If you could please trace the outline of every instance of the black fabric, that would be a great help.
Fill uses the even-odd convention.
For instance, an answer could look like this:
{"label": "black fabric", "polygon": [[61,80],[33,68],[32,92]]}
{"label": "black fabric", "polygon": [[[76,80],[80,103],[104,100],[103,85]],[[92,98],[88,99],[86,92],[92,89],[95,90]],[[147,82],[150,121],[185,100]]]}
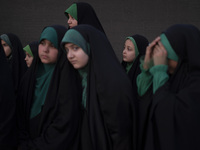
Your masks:
{"label": "black fabric", "polygon": [[[135,143],[133,137],[133,133],[134,129],[133,125],[134,113],[133,99],[131,83],[123,69],[114,52],[110,43],[104,34],[90,25],[80,25],[73,28],[79,32],[85,39],[89,43],[90,47],[89,66],[87,93],[87,105],[85,111],[87,115],[86,119],[88,119],[87,123],[90,136],[90,138],[86,139],[81,139],[81,141],[92,139],[88,143],[92,143],[92,149],[93,150],[128,150],[133,149]],[[83,147],[80,149],[91,149],[91,148],[87,147]],[[81,133],[84,134],[83,130]]]}
{"label": "black fabric", "polygon": [[188,150],[200,149],[199,140],[200,142],[200,121],[199,117],[200,113],[200,99],[199,101],[200,93],[200,63],[199,59],[200,53],[200,47],[199,43],[200,39],[200,31],[195,26],[186,24],[177,24],[170,27],[164,32],[170,43],[172,47],[178,56],[179,60],[177,68],[174,74],[170,76],[169,81],[159,88],[153,96],[150,108],[147,127],[146,138],[144,148],[146,150]]}
{"label": "black fabric", "polygon": [[29,44],[29,45],[32,53],[34,57],[37,57],[38,53],[38,49],[39,43],[38,41],[34,41]]}
{"label": "black fabric", "polygon": [[[77,91],[78,91],[76,84],[76,77],[73,73],[73,70],[70,70],[68,66],[68,62],[63,52],[58,45],[59,49],[58,58],[52,77],[51,81],[45,101],[45,103],[40,114],[39,118],[32,120],[31,119],[31,123],[35,120],[34,125],[37,125],[37,129],[31,129],[30,122],[30,111],[34,94],[35,84],[36,71],[39,63],[41,62],[38,56],[33,61],[33,63],[30,68],[26,73],[20,86],[21,88],[21,92],[18,98],[18,104],[20,136],[20,148],[23,150],[58,150],[77,150],[79,145],[78,144],[78,136],[80,123],[80,104],[79,100],[81,96]],[[52,26],[56,30],[58,37],[58,43],[60,43],[62,38],[64,34],[67,30],[64,26],[57,25]],[[73,79],[73,83],[69,79]],[[36,132],[33,136],[33,131]],[[34,136],[36,138],[30,138]]]}
{"label": "black fabric", "polygon": [[0,149],[3,150],[13,150],[17,148],[18,138],[17,140],[18,134],[18,132],[16,126],[17,125],[16,118],[16,97],[14,91],[13,79],[12,78],[11,70],[7,61],[2,45],[0,43],[0,68],[1,72],[0,79]]}
{"label": "black fabric", "polygon": [[104,33],[105,33],[103,28],[96,14],[96,13],[93,8],[89,3],[83,2],[76,2],[77,6],[77,15],[78,19],[77,22],[78,20],[78,25],[83,24],[87,24],[92,26],[96,28]]}
{"label": "black fabric", "polygon": [[20,81],[22,77],[26,71],[27,70],[27,66],[25,60],[24,61],[25,55],[21,42],[18,36],[12,33],[8,33],[5,35],[7,35],[12,45],[12,56],[11,60],[9,60],[10,65],[11,67],[13,80],[15,89],[15,93],[17,94],[19,85],[20,83]]}

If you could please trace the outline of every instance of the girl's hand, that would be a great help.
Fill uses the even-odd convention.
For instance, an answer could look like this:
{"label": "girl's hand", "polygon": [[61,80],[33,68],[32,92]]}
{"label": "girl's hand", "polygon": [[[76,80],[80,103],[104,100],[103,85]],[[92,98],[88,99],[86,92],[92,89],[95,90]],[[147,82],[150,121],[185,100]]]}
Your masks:
{"label": "girl's hand", "polygon": [[157,37],[154,41],[149,44],[149,46],[147,46],[145,55],[143,67],[145,70],[149,69],[149,65],[152,59],[153,50],[156,45],[159,40],[160,42],[160,37]]}
{"label": "girl's hand", "polygon": [[163,45],[159,40],[154,48],[153,53],[153,57],[152,55],[153,59],[154,65],[162,65],[162,64],[166,65],[167,63],[167,52]]}

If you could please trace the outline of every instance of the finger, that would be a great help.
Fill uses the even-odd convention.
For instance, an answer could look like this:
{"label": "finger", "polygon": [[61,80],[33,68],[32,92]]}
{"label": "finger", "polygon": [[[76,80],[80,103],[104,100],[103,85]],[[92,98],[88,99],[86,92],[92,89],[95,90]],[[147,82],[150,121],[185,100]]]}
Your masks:
{"label": "finger", "polygon": [[160,41],[160,37],[158,37],[150,43],[147,47],[146,50],[146,54],[149,55],[151,54],[154,48],[157,44],[158,41]]}
{"label": "finger", "polygon": [[163,51],[166,55],[167,51],[162,43],[162,41],[161,43],[159,40],[158,45],[162,51]]}

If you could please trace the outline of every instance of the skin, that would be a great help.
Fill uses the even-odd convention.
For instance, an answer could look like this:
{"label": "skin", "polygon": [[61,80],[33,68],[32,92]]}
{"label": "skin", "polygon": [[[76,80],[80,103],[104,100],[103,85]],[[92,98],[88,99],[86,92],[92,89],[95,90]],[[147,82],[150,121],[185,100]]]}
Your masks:
{"label": "skin", "polygon": [[68,22],[69,28],[70,28],[74,27],[78,25],[78,21],[69,14],[68,13],[69,18],[67,24]]}
{"label": "skin", "polygon": [[1,40],[1,43],[5,53],[5,54],[7,58],[11,53],[12,51],[9,45],[3,40]]}
{"label": "skin", "polygon": [[29,53],[25,52],[26,55],[25,60],[28,68],[29,67],[30,67],[32,63],[33,59],[33,58]]}
{"label": "skin", "polygon": [[45,39],[46,40],[43,40],[40,42],[38,52],[41,62],[45,64],[52,64],[56,63],[58,54],[58,49],[54,47],[54,45],[49,41]]}
{"label": "skin", "polygon": [[146,48],[146,52],[144,62],[143,68],[145,69],[149,69],[148,65],[153,58],[153,61],[155,66],[158,65],[168,65],[168,70],[170,74],[173,74],[177,66],[178,62],[175,61],[167,58],[167,52],[165,48],[161,42],[160,41],[160,37],[157,37],[154,41],[150,43],[150,45]]}
{"label": "skin", "polygon": [[135,49],[134,45],[130,39],[127,39],[125,42],[123,53],[123,61],[128,62],[133,62],[133,61],[135,58]]}
{"label": "skin", "polygon": [[83,51],[83,49],[76,45],[72,43],[66,43],[65,45],[65,49],[67,53],[67,57],[69,61],[73,66],[76,69],[80,69],[86,66],[89,60],[89,56]]}

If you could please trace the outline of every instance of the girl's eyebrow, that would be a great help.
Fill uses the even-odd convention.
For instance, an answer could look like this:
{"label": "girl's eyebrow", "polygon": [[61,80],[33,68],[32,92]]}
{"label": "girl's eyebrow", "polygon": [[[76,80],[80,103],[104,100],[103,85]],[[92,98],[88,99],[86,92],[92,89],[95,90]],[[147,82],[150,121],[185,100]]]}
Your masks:
{"label": "girl's eyebrow", "polygon": [[76,45],[72,43],[71,42],[69,46],[65,46],[65,48],[76,46]]}

